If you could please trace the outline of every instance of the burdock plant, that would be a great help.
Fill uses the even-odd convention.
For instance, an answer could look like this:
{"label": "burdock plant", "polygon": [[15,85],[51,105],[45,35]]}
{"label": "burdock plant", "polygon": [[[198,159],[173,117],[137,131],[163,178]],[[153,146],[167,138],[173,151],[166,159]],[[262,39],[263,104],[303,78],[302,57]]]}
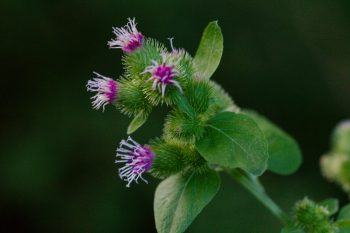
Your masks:
{"label": "burdock plant", "polygon": [[[335,211],[327,209],[337,204],[319,206],[310,200],[297,203],[293,213],[289,215],[279,208],[277,204],[268,197],[258,179],[266,170],[282,175],[287,175],[296,171],[301,163],[301,153],[295,140],[267,119],[253,111],[238,107],[220,85],[210,79],[219,65],[223,50],[223,39],[219,25],[216,21],[209,23],[204,31],[197,51],[194,57],[181,48],[175,48],[171,38],[169,48],[156,40],[148,37],[138,31],[135,19],[130,19],[125,27],[113,28],[114,38],[107,43],[111,49],[122,49],[124,73],[116,80],[95,73],[93,80],[88,81],[87,90],[96,93],[92,98],[93,109],[105,109],[106,104],[112,105],[128,116],[133,118],[128,127],[127,134],[131,134],[145,124],[153,108],[166,105],[170,110],[164,121],[163,134],[144,145],[137,142],[129,136],[121,142],[117,149],[115,162],[118,168],[120,178],[126,182],[126,187],[131,187],[141,181],[147,182],[147,174],[162,180],[155,192],[154,209],[156,228],[159,233],[177,233],[184,232],[194,219],[213,198],[220,188],[220,172],[227,173],[248,190],[279,219],[286,225],[282,232],[317,232],[312,229],[330,229],[328,233],[337,232],[340,228],[328,217]],[[318,228],[311,225],[317,220],[324,225]]]}

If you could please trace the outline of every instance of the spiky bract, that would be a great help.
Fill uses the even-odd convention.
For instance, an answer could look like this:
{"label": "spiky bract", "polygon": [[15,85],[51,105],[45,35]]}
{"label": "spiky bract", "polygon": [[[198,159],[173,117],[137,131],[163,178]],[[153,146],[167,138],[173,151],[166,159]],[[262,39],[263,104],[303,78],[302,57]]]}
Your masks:
{"label": "spiky bract", "polygon": [[163,131],[164,137],[168,140],[174,140],[184,144],[195,144],[196,140],[202,137],[204,133],[204,129],[206,121],[198,117],[192,118],[183,113],[179,111],[174,111],[168,115],[165,122]]}
{"label": "spiky bract", "polygon": [[145,96],[144,92],[142,90],[143,85],[143,81],[139,79],[123,78],[122,78],[119,83],[120,87],[120,90],[117,104],[116,105],[121,111],[123,113],[129,116],[135,116],[141,112],[143,112],[146,114],[150,113],[152,109],[152,107],[149,103]]}
{"label": "spiky bract", "polygon": [[220,85],[213,81],[210,81],[210,85],[212,88],[212,90],[214,98],[214,102],[212,106],[217,112],[225,111],[229,111],[238,113],[240,110],[240,108],[236,105],[232,99],[228,94]]}
{"label": "spiky bract", "polygon": [[157,61],[161,59],[161,53],[166,50],[165,49],[164,45],[160,43],[153,39],[146,38],[143,47],[139,49],[133,53],[129,54],[125,54],[122,59],[125,70],[125,75],[126,77],[137,78],[141,78],[146,79],[145,75],[140,75],[145,69],[148,66],[152,63],[152,59]]}
{"label": "spiky bract", "polygon": [[158,156],[155,156],[151,173],[155,177],[163,179],[184,169],[185,165],[181,147],[175,144],[167,143],[163,140],[159,139],[155,139],[150,143],[154,152]]}
{"label": "spiky bract", "polygon": [[200,173],[206,171],[208,168],[207,162],[204,159],[196,150],[194,146],[190,144],[185,145],[172,140],[156,139],[150,143],[152,148],[156,155],[153,162],[151,173],[155,177],[163,179],[173,174],[180,172],[187,172],[192,171]]}
{"label": "spiky bract", "polygon": [[302,229],[306,232],[311,233],[337,233],[337,228],[335,224],[329,219],[329,211],[323,206],[319,205],[307,198],[304,199],[296,203],[294,210],[294,219],[296,226]]}

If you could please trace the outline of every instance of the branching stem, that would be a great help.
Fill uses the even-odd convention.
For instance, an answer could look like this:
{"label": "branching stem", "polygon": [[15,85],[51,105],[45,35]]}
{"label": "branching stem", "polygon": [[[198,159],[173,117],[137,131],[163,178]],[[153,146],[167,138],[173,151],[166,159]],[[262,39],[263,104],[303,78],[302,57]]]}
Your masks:
{"label": "branching stem", "polygon": [[284,224],[286,224],[291,221],[290,220],[289,216],[267,195],[263,187],[256,177],[253,176],[240,169],[225,169],[225,171],[237,181],[237,182],[243,186],[253,195],[267,208]]}

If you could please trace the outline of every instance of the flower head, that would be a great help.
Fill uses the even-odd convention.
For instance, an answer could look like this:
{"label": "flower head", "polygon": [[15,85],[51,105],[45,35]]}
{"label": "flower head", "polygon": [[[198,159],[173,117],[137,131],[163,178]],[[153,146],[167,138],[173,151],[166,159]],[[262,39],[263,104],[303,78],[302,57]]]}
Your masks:
{"label": "flower head", "polygon": [[147,182],[142,176],[143,173],[148,171],[151,167],[153,162],[154,154],[149,146],[146,145],[142,146],[135,141],[129,136],[127,140],[122,140],[118,149],[117,150],[116,160],[115,163],[124,163],[123,167],[119,168],[119,175],[121,179],[128,182],[126,187],[130,187],[130,185],[134,180],[137,184],[139,178],[143,180],[146,184]]}
{"label": "flower head", "polygon": [[118,48],[122,49],[125,53],[130,53],[134,51],[138,48],[143,45],[144,36],[139,32],[138,31],[136,27],[137,23],[135,23],[135,19],[130,19],[129,17],[127,24],[123,27],[117,28],[119,27],[113,27],[113,32],[116,36],[116,39],[112,39],[112,40],[108,42],[109,47],[112,48]]}
{"label": "flower head", "polygon": [[95,96],[91,97],[92,101],[92,105],[94,109],[98,109],[102,107],[104,112],[105,106],[106,104],[112,103],[116,100],[118,93],[118,85],[117,81],[107,77],[105,77],[95,72],[93,73],[97,76],[91,80],[89,80],[86,86],[87,86],[87,91],[93,92],[97,92]]}
{"label": "flower head", "polygon": [[179,57],[175,56],[174,55],[170,53],[162,52],[161,56],[162,58],[162,62],[160,63],[156,62],[158,61],[153,60],[151,66],[146,67],[145,71],[141,74],[147,73],[151,73],[151,77],[147,80],[147,82],[153,80],[152,89],[156,89],[157,87],[160,92],[161,92],[163,97],[164,97],[167,85],[172,85],[176,86],[182,93],[182,89],[178,81],[174,80],[175,77],[180,75],[180,71],[176,68],[180,61]]}
{"label": "flower head", "polygon": [[293,216],[294,225],[304,230],[302,232],[320,232],[335,233],[339,231],[336,225],[330,218],[330,212],[328,208],[307,198],[303,198],[305,199],[299,201],[295,204]]}
{"label": "flower head", "polygon": [[170,38],[168,38],[168,39],[170,43],[171,51],[173,55],[174,56],[179,59],[185,56],[186,55],[186,51],[182,48],[175,48],[173,44],[173,42],[174,38],[172,37]]}

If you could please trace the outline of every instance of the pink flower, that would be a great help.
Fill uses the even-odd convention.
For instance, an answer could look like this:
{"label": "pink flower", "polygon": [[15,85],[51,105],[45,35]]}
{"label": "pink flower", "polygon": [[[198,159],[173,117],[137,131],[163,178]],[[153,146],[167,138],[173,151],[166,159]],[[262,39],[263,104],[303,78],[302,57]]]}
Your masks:
{"label": "pink flower", "polygon": [[135,19],[132,19],[128,18],[128,23],[123,27],[119,27],[121,28],[115,27],[113,28],[113,32],[116,36],[116,39],[112,39],[112,40],[108,42],[109,47],[115,49],[113,48],[118,48],[122,49],[125,53],[130,53],[134,51],[143,45],[144,36],[139,32],[138,31],[136,27],[137,23],[135,23]]}
{"label": "pink flower", "polygon": [[153,162],[154,154],[149,146],[146,145],[142,146],[135,141],[129,136],[127,140],[122,140],[118,149],[117,148],[117,153],[115,163],[124,163],[123,167],[119,168],[119,175],[122,180],[128,182],[126,187],[130,187],[130,185],[134,180],[137,184],[139,178],[143,180],[146,184],[147,182],[142,176],[143,173],[148,171],[151,167]]}
{"label": "pink flower", "polygon": [[104,112],[105,106],[106,105],[112,103],[116,100],[118,93],[118,85],[117,81],[107,77],[105,77],[95,72],[93,73],[97,76],[91,80],[89,80],[86,86],[87,86],[87,91],[92,92],[96,92],[95,96],[91,97],[92,101],[92,105],[94,109],[99,109],[102,107]]}
{"label": "pink flower", "polygon": [[156,87],[161,92],[163,97],[164,97],[166,88],[168,85],[173,85],[177,87],[182,94],[182,89],[178,81],[174,80],[175,77],[180,75],[180,72],[176,67],[180,61],[180,60],[177,56],[173,56],[173,54],[164,52],[163,51],[161,55],[162,57],[162,61],[163,62],[159,63],[158,62],[153,60],[151,66],[146,67],[145,71],[141,74],[150,73],[151,77],[146,81],[153,81],[152,87],[155,91]]}

